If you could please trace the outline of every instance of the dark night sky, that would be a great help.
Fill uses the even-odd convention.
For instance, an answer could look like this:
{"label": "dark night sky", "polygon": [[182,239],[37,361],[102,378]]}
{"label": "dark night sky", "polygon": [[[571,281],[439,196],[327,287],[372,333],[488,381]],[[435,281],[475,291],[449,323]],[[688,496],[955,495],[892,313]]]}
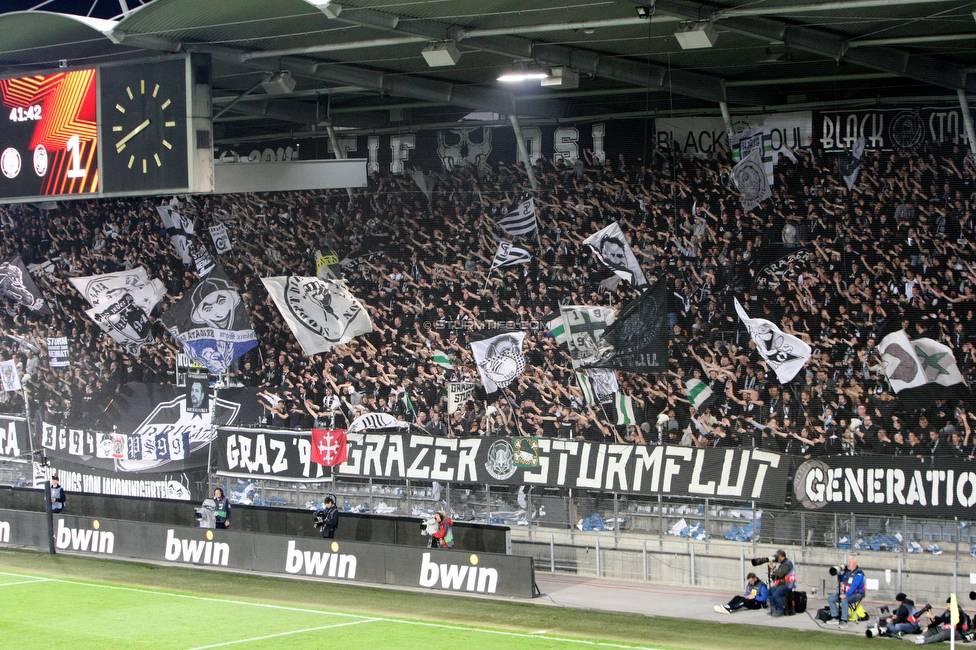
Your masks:
{"label": "dark night sky", "polygon": [[[44,6],[41,10],[82,15],[87,15],[95,0],[54,0]],[[91,15],[97,18],[113,18],[122,12],[119,0],[98,0]],[[40,4],[43,0],[0,0],[0,13],[28,10]],[[130,10],[137,8],[144,3],[139,0],[126,0]]]}

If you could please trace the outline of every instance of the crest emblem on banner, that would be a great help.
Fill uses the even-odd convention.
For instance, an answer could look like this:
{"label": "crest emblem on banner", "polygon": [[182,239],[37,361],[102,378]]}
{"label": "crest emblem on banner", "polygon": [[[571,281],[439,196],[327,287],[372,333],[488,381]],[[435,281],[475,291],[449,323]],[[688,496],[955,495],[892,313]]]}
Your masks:
{"label": "crest emblem on banner", "polygon": [[496,441],[488,448],[488,456],[485,465],[485,469],[491,476],[497,480],[507,480],[516,472],[515,455],[512,444],[508,439],[501,439]]}
{"label": "crest emblem on banner", "polygon": [[540,462],[538,450],[539,442],[537,438],[528,438],[521,437],[513,439],[512,444],[514,452],[513,464],[517,467],[526,468],[537,468]]}

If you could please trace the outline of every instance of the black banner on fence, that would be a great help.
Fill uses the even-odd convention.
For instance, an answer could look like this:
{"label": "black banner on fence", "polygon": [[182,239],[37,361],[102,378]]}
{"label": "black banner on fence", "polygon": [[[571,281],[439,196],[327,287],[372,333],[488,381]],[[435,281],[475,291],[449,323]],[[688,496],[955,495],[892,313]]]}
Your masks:
{"label": "black banner on fence", "polygon": [[968,144],[964,126],[964,119],[959,107],[955,104],[941,107],[913,107],[815,112],[813,120],[814,136],[821,144],[826,152],[834,152],[851,149],[859,138],[864,138],[867,150],[908,150],[918,148],[925,141],[940,143],[951,143],[958,139],[960,146],[965,148]]}
{"label": "black banner on fence", "polygon": [[27,434],[27,427],[25,418],[16,416],[0,415],[0,462],[4,463],[13,462],[30,462],[30,446]]}
{"label": "black banner on fence", "polygon": [[[106,558],[132,558],[176,565],[203,567],[216,566],[231,569],[363,583],[385,584],[453,592],[483,593],[504,596],[533,597],[534,575],[532,558],[519,556],[379,544],[219,530],[72,516],[57,516],[54,522],[55,543],[58,550]],[[44,514],[0,509],[0,544],[48,550],[47,527]],[[192,508],[187,505],[187,520],[192,521]]]}
{"label": "black banner on fence", "polygon": [[[66,462],[62,460],[53,460],[51,464],[51,473],[58,475],[60,484],[68,493],[82,493],[160,499],[175,499],[198,502],[208,497],[207,488],[206,448],[203,455],[204,467],[173,472],[155,471],[120,472],[101,469],[83,464]],[[43,472],[37,472],[35,476],[42,477]]]}
{"label": "black banner on fence", "polygon": [[[399,480],[410,479],[460,483],[526,485],[633,493],[759,501],[765,505],[783,506],[789,466],[784,456],[760,450],[644,446],[591,443],[576,440],[492,437],[452,439],[408,434],[348,433],[347,463],[334,467],[337,475]],[[311,462],[309,432],[220,427],[215,452],[217,473],[225,476],[311,482],[329,480],[330,470]]]}
{"label": "black banner on fence", "polygon": [[855,457],[832,457],[804,462],[796,470],[793,483],[795,502],[801,508],[831,512],[862,514],[883,514],[890,516],[951,517],[955,516],[972,518],[976,509],[976,467],[969,463],[947,459],[888,458],[881,456],[866,455]]}

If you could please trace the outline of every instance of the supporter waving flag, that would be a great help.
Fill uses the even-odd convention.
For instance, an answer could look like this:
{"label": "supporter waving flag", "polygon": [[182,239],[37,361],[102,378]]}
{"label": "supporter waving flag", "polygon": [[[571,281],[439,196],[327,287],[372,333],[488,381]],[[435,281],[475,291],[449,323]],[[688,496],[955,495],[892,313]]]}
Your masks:
{"label": "supporter waving flag", "polygon": [[531,254],[526,250],[512,245],[511,242],[501,241],[492,263],[491,269],[502,267],[529,263],[531,260]]}
{"label": "supporter waving flag", "polygon": [[257,346],[258,342],[240,294],[230,282],[221,267],[217,266],[208,276],[189,291],[160,318],[171,335],[181,343],[184,352],[191,360],[204,366],[211,372],[216,374],[226,372],[233,360]]}
{"label": "supporter waving flag", "polygon": [[614,222],[592,235],[582,242],[590,247],[602,263],[608,267],[618,276],[636,286],[643,286],[647,284],[646,278],[631,248],[630,243],[622,231],[618,223]]}
{"label": "supporter waving flag", "polygon": [[526,362],[522,349],[525,332],[513,332],[493,330],[484,330],[478,333],[481,338],[471,340],[471,348],[486,392],[491,393],[508,386],[525,370]]}
{"label": "supporter waving flag", "polygon": [[510,236],[526,235],[535,231],[537,227],[537,223],[534,202],[532,198],[521,203],[514,209],[496,222],[503,231]]}
{"label": "supporter waving flag", "polygon": [[374,331],[369,316],[363,304],[350,293],[343,283],[314,277],[296,276],[261,278],[274,303],[304,351],[310,356],[329,351],[337,346],[348,342],[358,335]]}
{"label": "supporter waving flag", "polygon": [[799,338],[783,332],[779,327],[770,321],[760,318],[750,318],[735,297],[734,302],[737,314],[747,329],[751,338],[755,342],[758,352],[772,369],[781,383],[785,384],[792,380],[810,358],[812,353],[811,347]]}
{"label": "supporter waving flag", "polygon": [[195,232],[193,220],[180,214],[171,203],[155,207],[179,259],[187,266],[193,261],[192,250],[193,245],[192,238]]}
{"label": "supporter waving flag", "polygon": [[125,349],[127,353],[135,357],[139,356],[143,345],[151,344],[155,342],[151,329],[151,325],[148,315],[145,310],[136,304],[132,294],[124,292],[109,300],[104,300],[94,307],[85,312],[100,328]]}
{"label": "supporter waving flag", "polygon": [[145,268],[141,266],[132,269],[111,273],[74,278],[69,278],[70,282],[94,308],[109,302],[115,302],[124,294],[130,294],[135,305],[149,314],[166,293],[166,287],[160,280],[150,279]]}
{"label": "supporter waving flag", "polygon": [[28,272],[20,256],[14,256],[0,261],[0,294],[33,311],[48,314],[53,313],[41,296],[40,291]]}

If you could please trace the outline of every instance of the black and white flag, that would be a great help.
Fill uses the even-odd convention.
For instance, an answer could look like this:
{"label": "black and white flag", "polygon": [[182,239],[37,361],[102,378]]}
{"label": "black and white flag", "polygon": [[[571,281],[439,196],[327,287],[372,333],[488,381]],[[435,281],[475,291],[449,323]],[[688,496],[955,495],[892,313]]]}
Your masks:
{"label": "black and white flag", "polygon": [[189,266],[192,261],[192,238],[194,234],[193,220],[182,215],[170,204],[155,207],[158,213],[177,254],[185,266]]}
{"label": "black and white flag", "polygon": [[646,286],[647,281],[627,238],[622,231],[618,223],[615,222],[593,234],[583,242],[590,247],[604,265],[608,267],[618,276],[636,286]]}
{"label": "black and white flag", "polygon": [[654,286],[646,290],[618,314],[612,324],[606,326],[600,348],[600,357],[596,361],[580,364],[584,368],[605,368],[640,373],[652,373],[663,372],[667,367],[668,328],[666,284],[660,279]]}
{"label": "black and white flag", "polygon": [[475,385],[464,382],[449,382],[447,385],[447,412],[449,416],[454,413],[464,405],[468,400],[473,399]]}
{"label": "black and white flag", "polygon": [[504,232],[510,236],[526,235],[536,230],[537,226],[534,199],[531,198],[519,204],[516,208],[500,219],[496,223]]}
{"label": "black and white flag", "polygon": [[526,362],[522,349],[525,332],[512,332],[493,330],[483,330],[477,334],[483,337],[469,342],[486,392],[490,394],[511,384],[525,370]]}
{"label": "black and white flag", "polygon": [[761,148],[753,148],[731,171],[729,176],[738,191],[742,194],[741,203],[743,211],[747,213],[772,196],[769,182],[763,167],[762,152]]}
{"label": "black and white flag", "polygon": [[226,226],[222,224],[219,224],[209,227],[209,233],[214,244],[216,250],[219,255],[232,251],[232,246]]}
{"label": "black and white flag", "polygon": [[0,260],[0,294],[33,311],[48,314],[52,313],[41,295],[40,291],[28,272],[22,260],[19,255]]}
{"label": "black and white flag", "polygon": [[499,246],[493,260],[491,269],[502,267],[529,263],[531,260],[531,254],[526,250],[515,246],[510,242],[504,241],[500,241]]}
{"label": "black and white flag", "polygon": [[866,140],[862,137],[857,140],[852,150],[842,152],[839,157],[838,162],[838,170],[844,179],[848,189],[852,189],[857,181],[862,162],[863,154],[866,144]]}
{"label": "black and white flag", "polygon": [[330,351],[335,347],[348,342],[358,335],[373,331],[369,315],[363,304],[350,293],[343,283],[314,277],[294,276],[281,276],[261,279],[279,311],[306,354],[310,356]]}
{"label": "black and white flag", "polygon": [[69,278],[70,282],[81,295],[94,307],[117,300],[120,296],[127,293],[131,295],[135,304],[147,313],[151,313],[156,304],[166,295],[166,286],[159,279],[150,279],[145,267],[137,267],[133,269],[100,275],[75,278]]}
{"label": "black and white flag", "polygon": [[811,355],[812,351],[810,346],[797,337],[784,332],[776,325],[770,321],[760,318],[750,318],[736,298],[734,298],[734,303],[738,316],[745,326],[757,347],[757,351],[775,372],[781,384],[785,384],[792,380],[803,367]]}
{"label": "black and white flag", "polygon": [[209,252],[205,247],[194,242],[190,242],[190,252],[199,277],[203,278],[209,275],[211,271],[215,268],[216,264]]}
{"label": "black and white flag", "polygon": [[211,373],[218,374],[226,371],[234,360],[259,344],[240,294],[218,265],[207,278],[198,283],[160,318],[170,334],[179,341],[190,360],[206,367]]}
{"label": "black and white flag", "polygon": [[132,295],[128,293],[122,293],[115,300],[102,303],[84,312],[103,330],[125,349],[127,353],[133,356],[139,356],[142,346],[154,342],[149,318],[145,311],[135,303]]}

